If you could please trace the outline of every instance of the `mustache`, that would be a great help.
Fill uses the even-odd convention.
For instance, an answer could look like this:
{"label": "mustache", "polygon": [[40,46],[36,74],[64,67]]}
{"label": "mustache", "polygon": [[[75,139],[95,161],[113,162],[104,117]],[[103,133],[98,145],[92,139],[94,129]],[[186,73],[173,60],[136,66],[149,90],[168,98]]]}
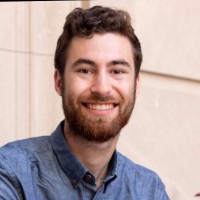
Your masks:
{"label": "mustache", "polygon": [[109,95],[93,94],[90,95],[86,97],[81,97],[79,100],[79,101],[84,102],[111,102],[118,103],[122,100],[118,98],[114,98],[113,96]]}

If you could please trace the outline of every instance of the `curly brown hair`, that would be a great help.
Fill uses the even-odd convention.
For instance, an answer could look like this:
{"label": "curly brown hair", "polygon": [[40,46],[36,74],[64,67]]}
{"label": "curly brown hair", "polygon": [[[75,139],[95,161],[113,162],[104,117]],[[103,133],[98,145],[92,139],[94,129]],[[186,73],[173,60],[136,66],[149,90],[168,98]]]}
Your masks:
{"label": "curly brown hair", "polygon": [[64,72],[66,59],[67,55],[67,49],[73,37],[77,36],[80,37],[91,38],[94,34],[113,33],[119,33],[124,36],[128,37],[132,45],[133,49],[133,55],[135,67],[135,76],[137,77],[139,73],[142,61],[142,57],[141,46],[139,41],[136,35],[135,35],[133,27],[131,25],[131,20],[130,16],[126,11],[113,9],[108,7],[96,6],[88,9],[76,8],[66,17],[66,21],[63,28],[63,31],[59,38],[58,38],[54,61],[55,67],[59,72],[62,77]]}

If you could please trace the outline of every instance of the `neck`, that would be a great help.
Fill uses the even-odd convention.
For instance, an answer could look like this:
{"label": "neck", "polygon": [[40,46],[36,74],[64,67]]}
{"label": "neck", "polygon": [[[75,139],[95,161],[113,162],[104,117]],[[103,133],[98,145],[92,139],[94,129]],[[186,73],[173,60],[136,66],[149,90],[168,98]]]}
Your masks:
{"label": "neck", "polygon": [[115,138],[113,138],[108,141],[101,143],[90,141],[85,140],[85,139],[78,136],[76,136],[72,133],[70,131],[67,125],[67,123],[65,123],[64,130],[64,134],[70,148],[77,158],[95,175],[96,179],[97,188],[101,187],[101,183],[102,181],[106,176],[107,175],[109,162],[115,150],[116,146],[119,137],[119,133]]}

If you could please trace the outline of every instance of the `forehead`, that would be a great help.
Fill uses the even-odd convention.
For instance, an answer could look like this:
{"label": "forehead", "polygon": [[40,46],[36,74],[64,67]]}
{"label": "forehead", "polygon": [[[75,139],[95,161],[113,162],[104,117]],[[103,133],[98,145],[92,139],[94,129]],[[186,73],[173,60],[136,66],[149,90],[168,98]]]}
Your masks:
{"label": "forehead", "polygon": [[96,62],[109,62],[112,60],[118,59],[122,59],[127,60],[132,66],[133,64],[133,49],[130,42],[128,38],[120,34],[116,33],[106,33],[104,34],[94,34],[94,36],[90,38],[76,37],[73,38],[68,48],[67,63],[69,64],[80,58],[85,58],[93,60]]}

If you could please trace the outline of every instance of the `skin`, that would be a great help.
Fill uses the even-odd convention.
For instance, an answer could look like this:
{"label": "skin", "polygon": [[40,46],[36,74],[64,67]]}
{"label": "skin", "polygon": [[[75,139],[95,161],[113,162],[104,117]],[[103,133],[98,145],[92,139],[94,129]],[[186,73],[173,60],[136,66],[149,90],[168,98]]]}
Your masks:
{"label": "skin", "polygon": [[[104,34],[96,34],[90,39],[75,37],[72,40],[68,49],[68,54],[65,67],[64,78],[64,82],[63,82],[59,73],[56,69],[54,76],[55,84],[55,88],[58,94],[62,97],[62,89],[65,87],[64,96],[73,95],[74,103],[75,108],[80,109],[84,115],[98,125],[100,119],[102,122],[101,126],[107,126],[118,116],[119,112],[127,107],[127,102],[133,98],[135,88],[136,96],[139,90],[139,75],[135,82],[134,75],[135,71],[134,67],[133,52],[130,41],[125,37],[116,33],[106,33]],[[81,162],[95,175],[97,188],[101,188],[101,182],[106,176],[109,162],[116,147],[120,132],[107,141],[103,142],[89,141],[80,136],[73,134],[68,124],[68,122],[65,118],[64,134],[72,151]],[[114,99],[103,103],[99,101],[95,102],[88,101],[80,102],[77,100],[81,97],[87,97],[92,94],[96,94],[103,97],[112,96]]]}

